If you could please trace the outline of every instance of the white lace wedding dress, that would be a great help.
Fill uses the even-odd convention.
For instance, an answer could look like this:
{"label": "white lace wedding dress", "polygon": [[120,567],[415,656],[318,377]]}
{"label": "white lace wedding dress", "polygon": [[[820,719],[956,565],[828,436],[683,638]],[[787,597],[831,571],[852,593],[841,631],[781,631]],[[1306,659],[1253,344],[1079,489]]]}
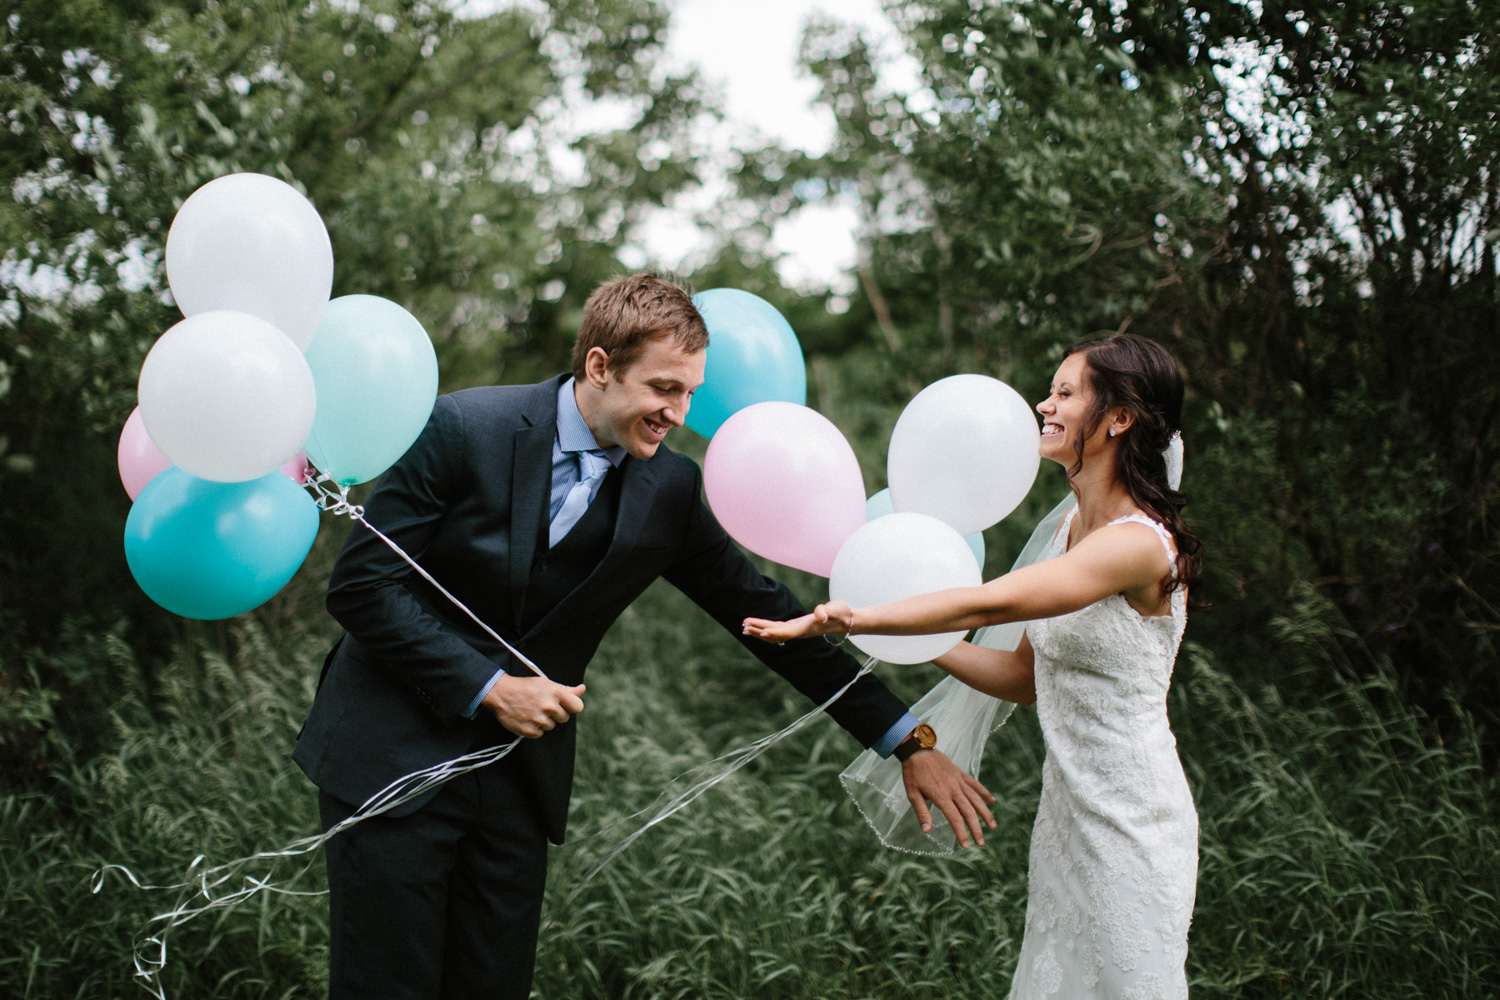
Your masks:
{"label": "white lace wedding dress", "polygon": [[[1071,614],[1029,623],[1026,630],[1035,651],[1036,706],[1046,745],[1042,793],[1031,843],[1025,936],[1010,996],[1014,1000],[1037,998],[1148,1000],[1188,996],[1184,968],[1197,873],[1197,816],[1168,722],[1165,698],[1185,623],[1185,594],[1179,589],[1172,594],[1170,615],[1143,617],[1118,593]],[[1110,523],[1133,521],[1152,526],[1172,556],[1169,532],[1144,515],[1133,515]],[[1065,519],[1052,543],[1052,557],[1064,550],[1075,510]]]}

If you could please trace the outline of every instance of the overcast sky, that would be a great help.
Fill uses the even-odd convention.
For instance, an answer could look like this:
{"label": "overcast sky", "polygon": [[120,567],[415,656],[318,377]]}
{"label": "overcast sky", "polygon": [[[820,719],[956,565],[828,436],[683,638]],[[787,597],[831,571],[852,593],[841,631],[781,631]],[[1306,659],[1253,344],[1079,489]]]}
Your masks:
{"label": "overcast sky", "polygon": [[[756,133],[817,154],[827,149],[836,127],[830,110],[812,105],[817,89],[812,78],[798,71],[797,56],[803,27],[815,11],[861,26],[870,38],[897,49],[896,31],[876,0],[675,0],[667,59],[672,66],[696,62],[707,79],[721,86],[731,125],[715,142],[750,143]],[[777,229],[773,245],[791,255],[783,268],[783,279],[798,286],[848,286],[842,273],[855,262],[853,206],[808,208],[784,221]],[[682,211],[663,213],[650,221],[641,234],[648,254],[674,268],[704,242],[691,224],[691,205]]]}

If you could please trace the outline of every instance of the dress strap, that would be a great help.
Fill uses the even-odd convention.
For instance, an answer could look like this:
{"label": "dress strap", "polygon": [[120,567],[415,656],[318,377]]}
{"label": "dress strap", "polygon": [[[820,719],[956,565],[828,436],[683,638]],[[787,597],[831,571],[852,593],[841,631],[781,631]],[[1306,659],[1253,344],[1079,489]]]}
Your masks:
{"label": "dress strap", "polygon": [[1061,520],[1054,535],[1052,544],[1056,548],[1058,553],[1066,552],[1068,545],[1068,539],[1072,523],[1078,510],[1076,505],[1068,510]]}
{"label": "dress strap", "polygon": [[1130,514],[1109,522],[1109,526],[1129,522],[1145,524],[1153,529],[1162,543],[1168,557],[1170,569],[1170,575],[1175,579],[1177,572],[1176,554],[1171,536],[1165,527],[1157,521],[1144,514]]}
{"label": "dress strap", "polygon": [[1075,505],[1068,510],[1061,521],[1059,528],[1060,532],[1066,534],[1079,508]]}

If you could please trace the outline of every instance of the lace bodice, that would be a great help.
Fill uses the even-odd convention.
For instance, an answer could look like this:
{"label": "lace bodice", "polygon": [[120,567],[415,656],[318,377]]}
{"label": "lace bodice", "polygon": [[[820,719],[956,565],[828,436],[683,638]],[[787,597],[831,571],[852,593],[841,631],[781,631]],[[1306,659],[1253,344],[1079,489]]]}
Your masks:
{"label": "lace bodice", "polygon": [[[1011,997],[1107,997],[1125,1000],[1185,996],[1186,934],[1194,897],[1197,857],[1197,818],[1168,723],[1165,699],[1186,620],[1185,595],[1179,588],[1171,594],[1169,614],[1145,617],[1117,593],[1070,614],[1030,623],[1026,630],[1034,650],[1038,715],[1047,745],[1042,798],[1033,835],[1026,937]],[[1171,560],[1176,557],[1168,531],[1145,515],[1130,515],[1110,523],[1141,522],[1156,531]],[[1060,526],[1050,556],[1062,554],[1076,508]]]}
{"label": "lace bodice", "polygon": [[[1031,623],[1027,633],[1036,652],[1037,708],[1050,750],[1055,746],[1065,759],[1080,766],[1069,776],[1092,786],[1105,781],[1118,795],[1143,795],[1151,784],[1148,762],[1154,760],[1180,770],[1166,715],[1166,695],[1186,620],[1185,595],[1181,588],[1172,591],[1169,615],[1143,616],[1119,592],[1073,613]],[[1176,556],[1165,528],[1143,515],[1130,515],[1109,523],[1142,523],[1153,528],[1161,538],[1170,559]],[[1073,517],[1071,513],[1059,528],[1054,554],[1062,554]],[[1170,760],[1136,751],[1170,749]]]}

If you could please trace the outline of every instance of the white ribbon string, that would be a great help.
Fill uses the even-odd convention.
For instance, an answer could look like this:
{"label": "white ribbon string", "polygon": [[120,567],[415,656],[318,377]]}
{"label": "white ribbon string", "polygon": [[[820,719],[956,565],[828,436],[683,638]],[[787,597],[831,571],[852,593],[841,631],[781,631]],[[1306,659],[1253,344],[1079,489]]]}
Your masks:
{"label": "white ribbon string", "polygon": [[[271,882],[269,873],[262,877],[240,873],[251,864],[308,854],[342,831],[366,819],[377,816],[429,792],[455,778],[488,765],[506,756],[521,742],[519,737],[507,745],[488,748],[405,775],[378,791],[348,817],[318,835],[301,838],[278,850],[260,852],[206,869],[185,881],[170,885],[144,885],[126,865],[108,864],[96,871],[91,878],[91,891],[96,894],[102,890],[106,873],[115,870],[138,889],[174,891],[181,893],[173,908],[148,919],[134,950],[135,975],[143,981],[141,985],[160,1000],[166,1000],[164,987],[156,978],[166,965],[166,937],[170,930],[206,913],[233,907],[263,891],[282,895],[313,896],[326,894],[326,890],[303,891],[286,888],[313,867],[310,863],[284,882]],[[244,884],[230,891],[215,894],[239,876]],[[200,853],[188,866],[189,875],[205,858]],[[153,945],[158,952],[154,958],[148,954]],[[204,902],[193,902],[199,896]]]}
{"label": "white ribbon string", "polygon": [[[138,936],[133,956],[135,974],[144,989],[160,1000],[166,1000],[165,988],[158,978],[167,965],[167,932],[206,913],[231,908],[262,892],[293,896],[322,896],[327,890],[303,891],[286,888],[312,868],[311,862],[283,883],[241,872],[249,865],[309,854],[344,830],[431,792],[447,782],[500,760],[522,743],[520,736],[508,744],[476,751],[400,777],[370,797],[349,816],[318,835],[301,838],[277,850],[265,851],[192,873],[206,858],[201,853],[188,864],[186,880],[170,885],[146,885],[125,865],[106,864],[91,875],[91,893],[101,892],[108,872],[117,872],[132,885],[144,891],[175,891],[180,894],[173,908],[149,918]],[[696,766],[674,778],[649,805],[610,824],[583,841],[595,839],[657,807],[675,785],[708,771],[661,807],[647,822],[604,852],[587,870],[554,914],[549,914],[549,927],[591,879],[645,833],[678,812],[787,737],[799,731],[841,697],[873,667],[874,659],[869,657],[849,681],[825,701],[778,732]],[[333,514],[347,516],[369,529],[430,584],[539,677],[548,678],[539,667],[476,616],[393,541],[365,520],[363,507],[350,502],[347,487],[322,474],[309,474],[303,484],[313,490],[318,508]],[[238,878],[238,888],[225,889]]]}
{"label": "white ribbon string", "polygon": [[399,546],[365,519],[363,507],[349,502],[347,485],[337,484],[339,492],[333,493],[322,484],[333,481],[326,474],[320,473],[314,478],[310,478],[306,483],[317,495],[315,501],[320,508],[336,515],[346,515],[364,525],[389,547],[416,572],[522,663],[542,679],[549,679],[538,666],[491,628],[434,578]]}

